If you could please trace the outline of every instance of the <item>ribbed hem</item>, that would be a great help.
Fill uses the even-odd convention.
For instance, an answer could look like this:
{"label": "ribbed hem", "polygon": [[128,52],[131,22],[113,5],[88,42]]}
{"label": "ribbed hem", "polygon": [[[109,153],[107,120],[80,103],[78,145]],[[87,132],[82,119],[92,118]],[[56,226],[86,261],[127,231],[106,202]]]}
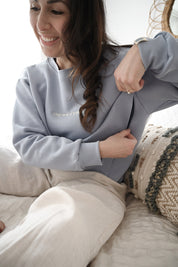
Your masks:
{"label": "ribbed hem", "polygon": [[84,169],[87,167],[94,166],[101,166],[102,164],[102,163],[99,150],[99,142],[92,142],[90,143],[82,143],[80,149],[79,160],[81,168]]}

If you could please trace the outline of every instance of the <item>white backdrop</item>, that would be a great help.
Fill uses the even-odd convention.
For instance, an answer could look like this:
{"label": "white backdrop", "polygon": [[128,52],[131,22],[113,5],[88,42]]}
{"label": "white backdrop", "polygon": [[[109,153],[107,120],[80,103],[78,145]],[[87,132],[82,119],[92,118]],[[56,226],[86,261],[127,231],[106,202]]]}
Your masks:
{"label": "white backdrop", "polygon": [[0,67],[0,122],[1,126],[0,131],[0,145],[5,143],[7,140],[11,139],[12,132],[11,127],[11,122],[12,114],[15,98],[15,88],[17,80],[21,73],[24,68],[28,65],[33,64],[41,59],[40,48],[32,32],[31,28],[29,24],[29,0],[17,0],[19,1],[9,0],[8,4],[6,0],[1,2],[1,10],[0,19],[1,31],[0,50],[1,54],[0,61],[1,62]]}
{"label": "white backdrop", "polygon": [[105,0],[105,2],[107,10],[107,25],[108,31],[111,37],[118,42],[122,44],[129,44],[139,37],[144,36],[146,36],[146,33],[148,26],[149,11],[152,4],[153,4],[153,0]]}

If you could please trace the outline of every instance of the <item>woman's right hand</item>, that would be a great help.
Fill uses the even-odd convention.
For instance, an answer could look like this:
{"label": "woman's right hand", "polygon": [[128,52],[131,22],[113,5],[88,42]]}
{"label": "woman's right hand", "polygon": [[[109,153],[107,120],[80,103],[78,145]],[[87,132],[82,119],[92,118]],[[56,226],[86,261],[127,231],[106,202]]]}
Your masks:
{"label": "woman's right hand", "polygon": [[128,130],[124,130],[116,134],[111,136],[104,140],[99,142],[99,146],[101,158],[125,158],[131,155],[132,155],[134,149],[137,142],[136,138],[130,133],[130,129],[126,129]]}
{"label": "woman's right hand", "polygon": [[145,70],[140,53],[139,49],[137,45],[133,45],[129,50],[116,69],[114,73],[116,85],[117,85],[119,91],[128,92],[133,93],[139,91],[143,88],[144,84],[143,76],[145,72]]}

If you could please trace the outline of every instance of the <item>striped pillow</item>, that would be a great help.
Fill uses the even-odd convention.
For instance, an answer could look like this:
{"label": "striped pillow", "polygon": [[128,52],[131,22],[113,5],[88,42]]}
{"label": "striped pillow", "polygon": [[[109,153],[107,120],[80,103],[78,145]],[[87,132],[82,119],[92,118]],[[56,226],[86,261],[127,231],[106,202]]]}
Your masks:
{"label": "striped pillow", "polygon": [[130,167],[123,178],[128,186],[128,192],[132,192],[135,196],[135,197],[143,200],[151,211],[154,212],[160,213],[168,219],[173,223],[178,225],[178,127],[171,129],[165,129],[162,127],[152,125],[148,125],[145,130],[142,137],[141,142],[139,143],[135,157]]}

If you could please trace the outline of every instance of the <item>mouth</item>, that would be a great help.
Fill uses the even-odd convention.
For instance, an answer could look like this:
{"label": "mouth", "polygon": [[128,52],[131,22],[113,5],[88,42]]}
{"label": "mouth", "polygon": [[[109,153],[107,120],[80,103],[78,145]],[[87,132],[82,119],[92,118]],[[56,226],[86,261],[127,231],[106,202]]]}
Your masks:
{"label": "mouth", "polygon": [[42,46],[47,46],[48,47],[53,45],[56,44],[59,39],[59,37],[45,37],[41,35],[39,36],[40,38],[40,42]]}

